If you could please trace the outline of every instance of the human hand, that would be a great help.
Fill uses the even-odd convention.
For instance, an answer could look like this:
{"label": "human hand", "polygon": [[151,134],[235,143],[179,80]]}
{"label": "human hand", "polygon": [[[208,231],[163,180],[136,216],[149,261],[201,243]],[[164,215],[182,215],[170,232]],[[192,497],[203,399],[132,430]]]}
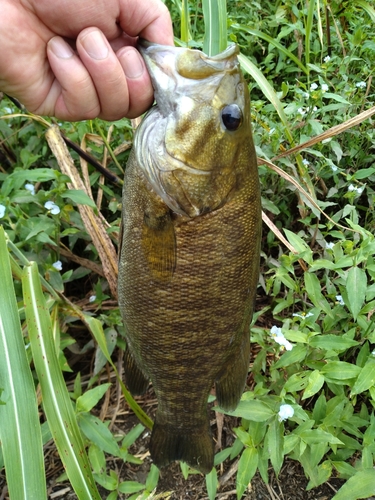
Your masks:
{"label": "human hand", "polygon": [[173,46],[173,32],[168,10],[160,0],[38,0],[0,0],[0,90],[18,99],[30,111],[36,114],[54,116],[63,120],[74,121],[99,117],[106,120],[116,120],[125,116],[132,118],[140,115],[152,104],[153,92],[149,76],[142,58],[134,46],[138,35],[150,41]]}

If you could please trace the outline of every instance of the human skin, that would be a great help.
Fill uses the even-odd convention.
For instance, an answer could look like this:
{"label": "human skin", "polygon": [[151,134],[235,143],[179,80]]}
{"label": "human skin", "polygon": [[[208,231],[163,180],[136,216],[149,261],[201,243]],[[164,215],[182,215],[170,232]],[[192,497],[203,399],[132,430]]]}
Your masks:
{"label": "human skin", "polygon": [[30,111],[36,114],[54,116],[61,120],[75,121],[99,117],[106,120],[116,120],[125,116],[132,118],[140,115],[152,104],[153,92],[149,76],[144,63],[135,47],[138,36],[160,44],[173,45],[173,33],[169,12],[160,0],[64,0],[0,0],[0,91],[18,99]]}

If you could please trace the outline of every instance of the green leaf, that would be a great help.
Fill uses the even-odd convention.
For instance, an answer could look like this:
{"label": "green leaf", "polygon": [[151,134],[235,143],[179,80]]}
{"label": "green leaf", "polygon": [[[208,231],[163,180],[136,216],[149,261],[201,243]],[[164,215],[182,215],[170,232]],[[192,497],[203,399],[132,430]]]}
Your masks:
{"label": "green leaf", "polygon": [[303,394],[302,400],[313,396],[314,395],[320,390],[324,383],[324,376],[318,371],[320,370],[314,370],[310,375],[309,377],[308,384]]}
{"label": "green leaf", "polygon": [[247,401],[242,401],[241,400],[235,411],[228,412],[216,407],[214,409],[223,413],[234,416],[244,418],[248,420],[260,422],[265,421],[275,415],[275,413],[269,406],[262,402],[257,400],[251,400]]}
{"label": "green leaf", "polygon": [[356,381],[353,386],[351,392],[350,397],[363,392],[375,385],[375,360],[373,357],[369,357],[369,358],[365,365],[361,370]]}
{"label": "green leaf", "polygon": [[26,316],[34,363],[41,389],[45,414],[60,456],[72,485],[80,500],[101,500],[95,484],[81,434],[78,427],[75,415],[65,383],[60,369],[52,332],[52,327],[49,313],[40,283],[37,264],[35,262],[25,267],[22,282]]}
{"label": "green leaf", "polygon": [[142,424],[139,423],[128,432],[124,438],[122,442],[122,447],[129,448],[143,432],[145,428]]}
{"label": "green leaf", "polygon": [[299,236],[291,231],[290,231],[285,228],[284,227],[284,232],[288,240],[293,246],[297,251],[298,253],[307,263],[312,264],[312,252],[310,248],[304,240]]}
{"label": "green leaf", "polygon": [[359,344],[359,342],[351,339],[342,335],[325,334],[323,335],[317,335],[309,339],[309,344],[313,347],[326,350],[332,350],[342,352],[346,350],[351,347],[355,346]]}
{"label": "green leaf", "polygon": [[292,365],[301,361],[305,359],[307,352],[306,346],[302,345],[294,346],[292,350],[284,352],[280,358],[274,365],[275,368],[279,368]]}
{"label": "green leaf", "polygon": [[239,500],[248,486],[255,473],[257,469],[258,463],[258,450],[254,447],[247,447],[243,452],[240,458],[238,465],[238,469],[236,479],[236,487],[237,499]]}
{"label": "green leaf", "polygon": [[321,369],[321,373],[327,375],[330,379],[345,380],[353,378],[356,378],[361,370],[361,368],[355,365],[346,362],[340,361],[330,361]]}
{"label": "green leaf", "polygon": [[363,179],[367,178],[375,173],[375,168],[373,167],[369,168],[361,169],[354,173],[353,178],[357,179]]}
{"label": "green leaf", "polygon": [[209,499],[210,500],[215,500],[218,483],[217,474],[215,467],[213,467],[210,473],[206,474],[206,486]]}
{"label": "green leaf", "polygon": [[[117,338],[117,331],[113,328],[109,328],[104,331],[109,355],[111,356],[116,346]],[[94,375],[98,374],[103,367],[104,367],[107,362],[107,360],[100,347],[97,347],[95,354],[94,370],[93,373]]]}
{"label": "green leaf", "polygon": [[280,471],[283,461],[284,434],[284,425],[276,417],[269,426],[265,439],[265,445],[274,470],[277,477]]}
{"label": "green leaf", "polygon": [[367,12],[371,19],[374,24],[375,22],[375,9],[369,3],[364,0],[356,0],[356,1],[355,5],[360,7],[365,11]]}
{"label": "green leaf", "polygon": [[319,429],[308,429],[298,433],[298,434],[302,440],[306,443],[310,445],[321,443],[344,444],[341,440],[337,438],[330,433]]}
{"label": "green leaf", "polygon": [[365,298],[367,286],[367,277],[366,272],[362,269],[358,267],[352,267],[349,271],[347,276],[346,285],[346,290],[348,298],[348,303],[347,305],[351,311],[355,321],[363,305]]}
{"label": "green leaf", "polygon": [[111,385],[111,383],[107,383],[96,387],[87,391],[81,396],[78,397],[76,403],[76,412],[89,412],[98,402],[100,400]]}
{"label": "green leaf", "polygon": [[190,25],[189,12],[188,0],[182,0],[181,19],[181,39],[188,47],[188,43],[190,38],[190,34],[189,25]]}
{"label": "green leaf", "polygon": [[94,472],[100,474],[104,472],[105,472],[106,467],[106,463],[105,456],[104,452],[100,449],[94,444],[91,444],[88,450],[88,456]]}
{"label": "green leaf", "polygon": [[158,483],[159,477],[159,469],[153,464],[151,464],[151,468],[146,480],[146,489],[150,492],[152,492],[156,487]]}
{"label": "green leaf", "polygon": [[119,456],[120,452],[119,447],[113,435],[109,429],[100,419],[89,413],[79,413],[77,416],[78,424],[87,438],[95,444],[102,450],[114,456]]}
{"label": "green leaf", "polygon": [[82,190],[77,190],[71,189],[60,195],[63,198],[68,198],[74,202],[80,205],[86,205],[94,209],[96,209],[97,208],[95,202]]}
{"label": "green leaf", "polygon": [[271,102],[278,114],[282,122],[284,127],[285,133],[291,145],[295,142],[293,140],[293,135],[290,128],[289,123],[284,110],[283,106],[274,89],[256,65],[248,58],[242,54],[238,56],[242,69],[251,75],[257,83],[263,93],[267,99]]}
{"label": "green leaf", "polygon": [[292,52],[287,49],[279,42],[274,38],[258,30],[250,28],[244,25],[234,23],[230,26],[235,30],[244,31],[250,34],[263,39],[274,46],[296,64],[296,66],[306,74],[308,74],[308,70],[298,58]]}
{"label": "green leaf", "polygon": [[128,494],[132,493],[136,493],[144,489],[145,487],[144,485],[138,482],[134,481],[126,481],[119,484],[118,490],[122,493]]}
{"label": "green leaf", "polygon": [[205,33],[203,45],[203,52],[210,56],[213,56],[225,50],[227,46],[227,19],[226,0],[203,0],[203,5],[202,3],[205,28]]}
{"label": "green leaf", "polygon": [[314,480],[310,480],[306,488],[307,491],[324,483],[330,478],[332,471],[332,463],[328,460],[326,460],[316,468],[315,474],[314,476]]}
{"label": "green leaf", "polygon": [[372,497],[375,491],[375,468],[359,471],[353,476],[349,478],[347,482],[343,485],[337,493],[331,500],[351,500],[366,499]]}
{"label": "green leaf", "polygon": [[331,307],[327,300],[323,296],[321,292],[321,286],[318,277],[314,274],[307,272],[304,273],[304,278],[306,290],[310,300],[316,307],[325,312],[328,316],[332,316]]}
{"label": "green leaf", "polygon": [[33,378],[30,369],[26,354],[26,350],[20,324],[9,259],[9,255],[6,243],[4,229],[0,225],[0,274],[1,278],[0,291],[0,382],[1,386],[0,423],[0,438],[6,471],[7,483],[11,500],[42,500],[47,497],[43,455],[42,438]]}
{"label": "green leaf", "polygon": [[341,96],[340,95],[327,92],[323,94],[324,99],[325,98],[329,98],[341,103],[349,105],[352,104]]}
{"label": "green leaf", "polygon": [[118,478],[113,475],[101,474],[94,474],[95,481],[99,484],[106,489],[110,491],[117,489],[118,485]]}

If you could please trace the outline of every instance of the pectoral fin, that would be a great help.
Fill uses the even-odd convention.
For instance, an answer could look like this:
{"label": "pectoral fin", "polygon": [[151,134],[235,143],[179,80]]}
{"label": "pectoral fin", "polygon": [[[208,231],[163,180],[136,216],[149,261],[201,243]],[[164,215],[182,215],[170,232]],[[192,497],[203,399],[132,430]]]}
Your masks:
{"label": "pectoral fin", "polygon": [[144,221],[142,231],[142,245],[148,264],[150,270],[154,279],[162,281],[168,281],[172,278],[176,265],[176,242],[174,225],[169,208],[163,204],[163,209],[158,205],[150,206],[144,215]]}

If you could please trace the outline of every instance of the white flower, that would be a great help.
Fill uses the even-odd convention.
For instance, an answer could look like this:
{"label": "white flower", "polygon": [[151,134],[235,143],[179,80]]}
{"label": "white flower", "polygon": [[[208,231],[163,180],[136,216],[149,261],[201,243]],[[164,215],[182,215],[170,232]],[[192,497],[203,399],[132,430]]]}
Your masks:
{"label": "white flower", "polygon": [[51,212],[51,214],[56,215],[60,213],[60,209],[55,203],[51,201],[47,201],[44,205],[45,208]]}
{"label": "white flower", "polygon": [[330,89],[329,88],[328,84],[324,83],[321,85],[322,92],[326,92]]}
{"label": "white flower", "polygon": [[375,356],[375,351],[374,349],[371,353],[372,356]]}
{"label": "white flower", "polygon": [[338,167],[334,165],[331,165],[331,168],[333,172],[336,172],[338,169]]}
{"label": "white flower", "polygon": [[58,260],[59,261],[54,262],[52,265],[56,270],[61,271],[62,269],[62,262]]}
{"label": "white flower", "polygon": [[310,86],[310,90],[312,91],[317,89],[318,87],[319,86],[315,83],[312,83]]}
{"label": "white flower", "polygon": [[354,191],[358,193],[356,194],[361,194],[363,192],[364,188],[365,187],[357,187],[352,184],[351,183],[348,187],[348,191],[352,192]]}
{"label": "white flower", "polygon": [[345,303],[341,295],[337,295],[336,297],[336,301],[341,305],[345,305]]}
{"label": "white flower", "polygon": [[324,56],[324,62],[327,63],[329,62],[331,58],[330,57],[328,54],[325,58]]}
{"label": "white flower", "polygon": [[278,414],[278,418],[280,422],[281,422],[289,418],[293,417],[294,413],[294,410],[292,406],[288,404],[283,404],[282,406],[281,404]]}
{"label": "white flower", "polygon": [[6,207],[4,205],[0,204],[0,219],[4,217],[6,209]]}
{"label": "white flower", "polygon": [[316,106],[314,106],[313,110],[314,112],[318,111],[318,107]]}
{"label": "white flower", "polygon": [[309,312],[310,313],[306,313],[302,312],[303,313],[293,313],[292,316],[294,317],[298,317],[302,319],[305,319],[309,317],[313,316],[313,313]]}
{"label": "white flower", "polygon": [[311,95],[307,92],[304,92],[303,95],[305,98],[309,98],[310,96]]}
{"label": "white flower", "polygon": [[326,242],[325,247],[327,249],[333,249],[334,245],[334,243],[332,242]]}
{"label": "white flower", "polygon": [[287,340],[283,334],[281,328],[274,326],[273,326],[270,331],[271,336],[273,337],[274,341],[280,345],[288,351],[292,350],[294,346],[294,345]]}
{"label": "white flower", "polygon": [[365,88],[367,86],[366,82],[362,81],[358,82],[356,84],[357,89],[358,88]]}
{"label": "white flower", "polygon": [[33,184],[29,183],[28,183],[24,185],[25,189],[29,191],[32,195],[35,195],[35,188]]}
{"label": "white flower", "polygon": [[306,112],[302,109],[304,108],[298,108],[297,112],[301,115],[303,115],[301,116],[305,115]]}
{"label": "white flower", "polygon": [[89,298],[89,302],[91,303],[95,301],[96,299],[96,295],[91,295]]}
{"label": "white flower", "polygon": [[303,159],[302,162],[305,166],[308,166],[310,163],[307,159]]}

